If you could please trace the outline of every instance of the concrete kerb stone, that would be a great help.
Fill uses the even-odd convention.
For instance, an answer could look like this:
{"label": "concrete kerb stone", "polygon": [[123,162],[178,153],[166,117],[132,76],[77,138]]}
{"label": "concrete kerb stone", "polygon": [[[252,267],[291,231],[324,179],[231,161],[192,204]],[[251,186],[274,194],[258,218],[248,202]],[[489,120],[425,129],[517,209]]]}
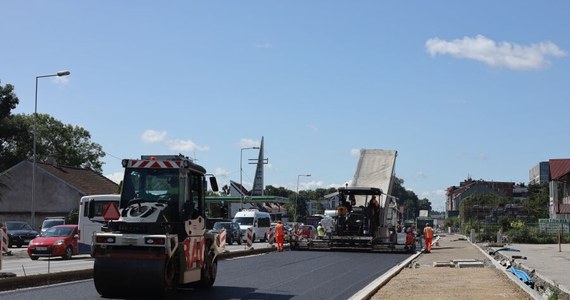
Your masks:
{"label": "concrete kerb stone", "polygon": [[502,272],[513,282],[520,288],[528,294],[535,299],[542,299],[542,296],[538,292],[522,282],[511,273],[503,266],[493,257],[491,256],[483,249],[469,239],[467,239],[470,243],[478,249],[490,260],[494,267],[498,269]]}
{"label": "concrete kerb stone", "polygon": [[422,253],[418,251],[413,255],[408,258],[399,264],[395,266],[378,278],[372,282],[353,296],[348,299],[351,300],[356,300],[367,299],[365,300],[371,299],[372,296],[377,293],[380,288],[381,288],[394,277],[400,273],[402,269],[406,267],[411,264],[411,262],[418,258]]}
{"label": "concrete kerb stone", "polygon": [[458,268],[481,268],[485,267],[485,264],[482,262],[458,262],[454,265]]}
{"label": "concrete kerb stone", "polygon": [[35,275],[4,278],[0,279],[0,291],[5,291],[25,288],[34,287],[73,281],[88,279],[92,278],[93,274],[93,269],[85,269],[87,270],[82,270],[59,272],[47,274],[41,274]]}

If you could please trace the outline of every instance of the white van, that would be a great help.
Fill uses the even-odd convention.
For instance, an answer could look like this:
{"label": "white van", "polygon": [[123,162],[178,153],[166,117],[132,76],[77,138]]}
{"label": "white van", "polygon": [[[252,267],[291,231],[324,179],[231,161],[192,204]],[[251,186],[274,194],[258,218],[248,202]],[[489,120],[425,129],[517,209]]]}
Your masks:
{"label": "white van", "polygon": [[[95,195],[85,196],[80,199],[78,223],[79,233],[79,241],[78,246],[80,254],[87,254],[91,252],[92,237],[94,233],[100,231],[102,226],[105,222],[103,215],[108,205],[112,202],[118,206],[120,201],[120,195],[116,194],[109,194],[107,195]],[[89,202],[94,201],[93,208],[94,210],[92,219],[89,219]]]}
{"label": "white van", "polygon": [[268,238],[268,231],[271,225],[271,221],[270,214],[266,212],[261,212],[256,209],[244,209],[244,210],[237,212],[234,217],[233,221],[240,224],[240,229],[243,234],[244,239],[247,239],[247,229],[252,227],[253,237],[253,241],[258,240],[262,242],[266,241]]}
{"label": "white van", "polygon": [[58,225],[64,225],[65,223],[65,217],[47,217],[42,223],[41,230],[40,228],[40,233],[44,233],[48,228]]}

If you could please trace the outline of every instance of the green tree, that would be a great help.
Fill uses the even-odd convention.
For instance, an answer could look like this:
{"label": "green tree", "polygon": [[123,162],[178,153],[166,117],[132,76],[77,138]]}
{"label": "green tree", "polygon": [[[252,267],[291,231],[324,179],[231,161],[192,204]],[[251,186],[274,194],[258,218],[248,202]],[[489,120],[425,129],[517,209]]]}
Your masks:
{"label": "green tree", "polygon": [[[0,125],[3,120],[7,118],[11,115],[11,111],[16,107],[19,102],[19,99],[13,91],[14,89],[13,85],[7,84],[3,87],[0,80]],[[0,133],[4,133],[2,130]]]}
{"label": "green tree", "polygon": [[422,198],[424,199],[418,200],[418,206],[419,210],[423,210],[432,211],[431,202],[426,198]]}
{"label": "green tree", "polygon": [[392,195],[398,198],[398,205],[403,207],[403,215],[404,219],[414,219],[418,217],[420,210],[426,210],[431,211],[432,209],[430,200],[426,198],[420,200],[414,192],[410,190],[406,190],[404,186],[404,180],[396,177],[392,189]]}
{"label": "green tree", "polygon": [[28,131],[19,129],[14,126],[13,121],[12,110],[18,105],[19,100],[14,91],[14,87],[10,84],[2,86],[0,81],[0,159],[0,172],[16,164],[21,160],[15,151],[12,141],[13,137],[16,136],[28,134]]}
{"label": "green tree", "polygon": [[289,197],[291,193],[294,193],[292,191],[287,189],[283,187],[275,187],[271,185],[267,185],[265,188],[264,193],[264,195],[269,196]]}
{"label": "green tree", "polygon": [[533,184],[529,185],[528,190],[527,200],[523,202],[523,204],[527,210],[530,217],[534,219],[547,218],[549,217],[549,210],[548,212],[549,204],[549,187],[547,182],[543,184]]}
{"label": "green tree", "polygon": [[46,114],[38,114],[35,121],[33,115],[22,114],[12,115],[12,110],[18,105],[19,99],[15,94],[13,85],[8,84],[5,86],[0,85],[0,146],[0,172],[9,168],[23,160],[33,159],[33,148],[34,124],[36,124],[36,161],[45,162],[50,158],[54,158],[58,164],[74,167],[90,168],[101,173],[103,163],[99,160],[106,155],[100,145],[91,141],[90,132],[78,126],[67,125]]}
{"label": "green tree", "polygon": [[460,219],[463,225],[468,221],[475,222],[482,217],[481,213],[482,214],[488,214],[488,211],[493,208],[504,207],[505,204],[508,203],[508,198],[498,194],[488,193],[478,193],[468,196],[461,202],[460,211]]}
{"label": "green tree", "polygon": [[455,231],[459,229],[460,225],[459,218],[457,217],[450,217],[444,220],[444,227],[450,227]]}
{"label": "green tree", "polygon": [[[58,164],[73,167],[90,168],[101,173],[103,163],[99,160],[106,155],[100,145],[91,141],[90,133],[86,130],[78,126],[67,125],[46,114],[37,114],[36,147],[36,161],[41,162],[47,162],[49,158],[53,158]],[[33,158],[33,133],[34,119],[33,115],[18,114],[11,117],[12,124],[15,129],[15,134],[7,140],[6,157],[13,158],[11,165],[7,165],[4,161],[0,162],[3,170],[22,160]]]}

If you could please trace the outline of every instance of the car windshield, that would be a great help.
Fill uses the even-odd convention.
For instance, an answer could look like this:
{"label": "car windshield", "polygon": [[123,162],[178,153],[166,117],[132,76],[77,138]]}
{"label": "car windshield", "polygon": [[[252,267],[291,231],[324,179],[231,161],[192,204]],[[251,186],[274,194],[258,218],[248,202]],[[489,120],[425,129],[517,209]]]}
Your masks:
{"label": "car windshield", "polygon": [[43,229],[52,227],[56,225],[60,225],[64,224],[64,221],[62,220],[56,219],[58,220],[45,220],[42,225]]}
{"label": "car windshield", "polygon": [[229,229],[231,228],[231,223],[215,223],[213,227],[214,230],[218,230],[222,228]]}
{"label": "car windshield", "polygon": [[62,237],[71,235],[72,231],[73,233],[73,228],[71,227],[50,227],[52,228],[48,228],[42,235],[42,236],[49,237]]}
{"label": "car windshield", "polygon": [[7,222],[7,227],[8,231],[15,230],[32,230],[32,229],[30,225],[26,223],[14,222],[9,222],[8,224]]}
{"label": "car windshield", "polygon": [[236,222],[240,224],[241,225],[253,225],[253,222],[254,218],[252,217],[237,217],[233,220]]}

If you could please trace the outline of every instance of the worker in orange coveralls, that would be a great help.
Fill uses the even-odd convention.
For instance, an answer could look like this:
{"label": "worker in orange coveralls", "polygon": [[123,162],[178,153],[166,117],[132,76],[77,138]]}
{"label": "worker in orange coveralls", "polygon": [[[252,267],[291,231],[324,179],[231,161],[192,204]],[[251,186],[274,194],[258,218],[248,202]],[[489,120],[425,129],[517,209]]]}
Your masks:
{"label": "worker in orange coveralls", "polygon": [[415,251],[415,243],[413,234],[411,228],[408,228],[406,233],[406,244],[409,248],[410,250]]}
{"label": "worker in orange coveralls", "polygon": [[275,228],[275,237],[277,245],[278,251],[281,252],[283,251],[284,235],[284,226],[280,220],[279,220],[276,225]]}
{"label": "worker in orange coveralls", "polygon": [[429,224],[427,222],[424,228],[424,234],[426,249],[425,253],[430,253],[431,251],[431,247],[433,236],[433,230]]}

